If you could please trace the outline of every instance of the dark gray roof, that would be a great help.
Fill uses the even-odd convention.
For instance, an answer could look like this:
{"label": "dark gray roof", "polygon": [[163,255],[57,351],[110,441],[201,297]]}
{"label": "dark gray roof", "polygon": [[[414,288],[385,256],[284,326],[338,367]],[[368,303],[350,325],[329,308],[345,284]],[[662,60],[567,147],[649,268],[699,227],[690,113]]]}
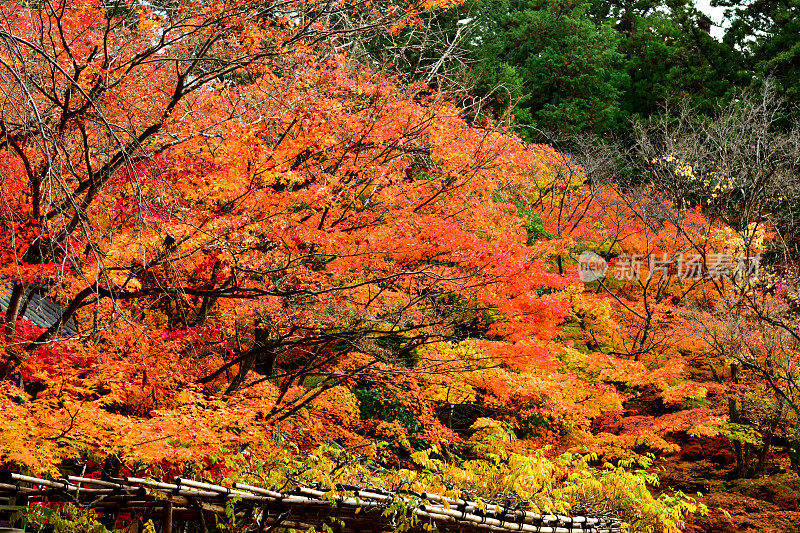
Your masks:
{"label": "dark gray roof", "polygon": [[[43,328],[49,328],[61,317],[63,309],[57,302],[42,293],[41,288],[32,287],[27,290],[20,308],[20,316]],[[5,312],[8,307],[13,289],[13,283],[0,277],[0,310]],[[62,326],[61,332],[66,335],[75,335],[78,331],[75,319],[71,319]]]}

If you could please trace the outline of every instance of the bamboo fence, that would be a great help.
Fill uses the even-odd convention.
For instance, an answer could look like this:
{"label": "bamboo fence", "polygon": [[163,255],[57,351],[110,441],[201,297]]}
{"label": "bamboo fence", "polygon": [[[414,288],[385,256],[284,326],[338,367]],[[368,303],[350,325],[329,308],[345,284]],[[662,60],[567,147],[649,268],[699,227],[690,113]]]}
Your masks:
{"label": "bamboo fence", "polygon": [[[216,530],[217,521],[235,516],[238,531],[269,532],[285,529],[327,531],[341,533],[407,531],[411,533],[426,533],[430,531],[470,533],[506,532],[547,533],[621,533],[623,524],[612,517],[565,516],[557,514],[537,514],[517,508],[421,493],[395,492],[341,485],[332,490],[300,486],[289,492],[280,492],[241,483],[224,486],[177,477],[171,483],[136,477],[101,479],[73,476],[51,480],[0,470],[0,516],[38,505],[63,502],[94,509],[105,522],[113,525],[119,517],[141,521],[151,519],[161,533],[176,533],[190,530],[211,533]],[[0,520],[0,532],[4,531]]]}

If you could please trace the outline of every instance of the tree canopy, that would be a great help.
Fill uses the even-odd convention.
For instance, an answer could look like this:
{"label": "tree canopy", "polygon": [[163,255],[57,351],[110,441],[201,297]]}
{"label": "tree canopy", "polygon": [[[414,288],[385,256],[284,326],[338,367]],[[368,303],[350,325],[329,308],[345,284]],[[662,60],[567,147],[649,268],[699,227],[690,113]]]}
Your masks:
{"label": "tree canopy", "polygon": [[[0,281],[6,288],[0,356],[0,467],[40,475],[147,476],[247,483],[283,493],[297,487],[352,485],[430,493],[442,498],[512,503],[531,512],[612,516],[636,531],[680,531],[711,516],[720,524],[740,500],[717,505],[695,493],[768,474],[794,480],[800,468],[796,248],[798,131],[776,91],[791,75],[750,85],[733,59],[755,53],[712,40],[690,6],[634,3],[506,1],[472,5],[430,0],[419,2],[182,0],[171,2],[48,0],[0,5]],[[31,293],[61,309],[60,319],[46,325],[30,320]],[[572,155],[528,141],[570,134]],[[627,131],[623,143],[577,134]],[[138,517],[106,517],[107,527],[129,527]],[[660,103],[685,93],[690,100],[659,112]],[[28,520],[41,529],[57,514]]]}

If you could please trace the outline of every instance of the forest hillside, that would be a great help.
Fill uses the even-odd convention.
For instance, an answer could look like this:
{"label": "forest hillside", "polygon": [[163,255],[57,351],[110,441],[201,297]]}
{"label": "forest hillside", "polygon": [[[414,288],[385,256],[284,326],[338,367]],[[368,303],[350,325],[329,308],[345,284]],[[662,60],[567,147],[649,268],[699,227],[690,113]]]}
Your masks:
{"label": "forest hillside", "polygon": [[[692,5],[681,2],[373,0],[43,0],[0,2],[0,470],[7,476],[184,479],[285,491],[313,485],[337,493],[353,486],[476,501],[539,513],[612,517],[631,532],[794,531],[800,515],[800,277],[797,272],[800,140],[797,124],[798,6],[793,2],[716,2],[729,11],[723,39],[709,34],[710,20]],[[172,531],[134,510],[116,514],[53,503],[0,517],[30,531]],[[237,509],[234,499],[211,523],[187,524],[181,531],[283,531]],[[395,531],[434,529],[413,515]]]}

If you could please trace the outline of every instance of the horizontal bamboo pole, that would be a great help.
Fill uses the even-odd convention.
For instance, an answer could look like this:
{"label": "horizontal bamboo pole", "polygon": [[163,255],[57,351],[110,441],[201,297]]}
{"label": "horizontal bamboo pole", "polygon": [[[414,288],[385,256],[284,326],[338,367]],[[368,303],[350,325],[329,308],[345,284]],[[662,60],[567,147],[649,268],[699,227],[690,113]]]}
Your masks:
{"label": "horizontal bamboo pole", "polygon": [[237,482],[232,483],[232,487],[236,489],[240,489],[260,494],[274,498],[284,498],[284,494],[274,491]]}
{"label": "horizontal bamboo pole", "polygon": [[30,483],[65,490],[70,490],[70,488],[78,488],[65,481],[54,481],[13,473],[12,472],[11,477],[14,481]]}
{"label": "horizontal bamboo pole", "polygon": [[[177,485],[143,478],[133,477],[126,477],[125,480],[127,484],[133,484],[155,488],[160,489],[167,491],[177,491],[181,489]],[[213,493],[209,493],[209,495],[216,495]]]}
{"label": "horizontal bamboo pole", "polygon": [[67,479],[72,483],[77,484],[79,483],[110,488],[115,488],[119,490],[138,490],[138,488],[132,485],[125,485],[124,483],[112,481],[102,480],[77,476],[68,476]]}
{"label": "horizontal bamboo pole", "polygon": [[338,490],[346,490],[352,492],[356,497],[368,499],[372,500],[385,501],[391,501],[397,498],[388,495],[382,494],[370,491],[371,490],[352,489],[352,490],[344,488]]}
{"label": "horizontal bamboo pole", "polygon": [[247,496],[252,497],[256,495],[251,492],[246,492],[233,488],[202,482],[180,477],[175,477],[175,484],[178,486],[186,486],[191,488],[205,490],[225,494],[230,494],[242,496]]}
{"label": "horizontal bamboo pole", "polygon": [[472,504],[477,505],[477,503],[461,499],[456,499],[431,493],[423,492],[419,494],[421,498],[431,501],[442,502],[446,502],[450,505],[455,506],[461,506],[468,505]]}
{"label": "horizontal bamboo pole", "polygon": [[[353,497],[348,497],[337,495],[333,495],[332,500],[345,505],[352,505],[358,507],[376,507],[382,505],[375,502],[361,501]],[[318,497],[324,501],[331,501],[324,499],[327,492],[317,490],[304,487],[300,487],[298,490],[302,493]]]}
{"label": "horizontal bamboo pole", "polygon": [[20,487],[19,485],[0,483],[0,493],[23,494],[34,492],[34,489],[29,488],[25,487]]}
{"label": "horizontal bamboo pole", "polygon": [[199,482],[192,480],[179,477],[175,479],[175,484],[179,487],[187,487],[192,490],[196,489],[209,491],[216,493],[220,496],[230,499],[237,497],[246,500],[265,502],[273,499],[269,497],[218,485],[203,482]]}

